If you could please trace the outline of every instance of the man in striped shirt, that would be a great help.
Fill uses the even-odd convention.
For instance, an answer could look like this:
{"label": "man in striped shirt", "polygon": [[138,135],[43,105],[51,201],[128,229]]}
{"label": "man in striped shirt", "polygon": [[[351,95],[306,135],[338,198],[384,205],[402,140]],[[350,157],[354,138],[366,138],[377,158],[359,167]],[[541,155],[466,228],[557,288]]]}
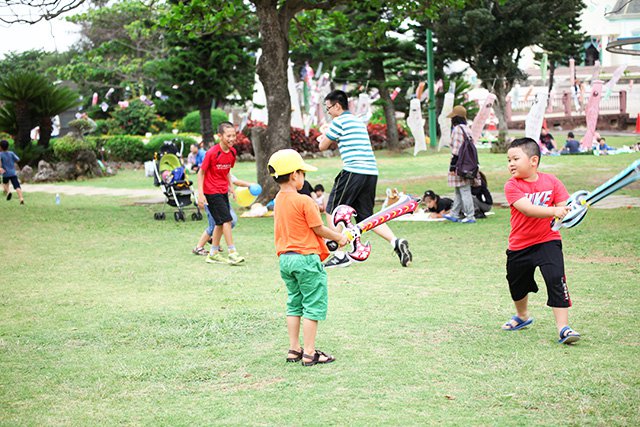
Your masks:
{"label": "man in striped shirt", "polygon": [[[334,228],[331,214],[336,206],[343,204],[348,205],[355,209],[359,219],[364,219],[373,214],[378,174],[377,165],[367,130],[366,125],[348,110],[348,98],[345,92],[338,90],[334,90],[325,97],[325,111],[334,118],[325,133],[318,138],[320,151],[328,150],[333,142],[337,143],[343,164],[343,168],[336,178],[327,203],[326,212],[329,227]],[[389,242],[398,256],[402,265],[406,267],[412,262],[412,256],[406,240],[397,238],[387,224],[382,224],[372,230]],[[342,251],[336,251],[333,257],[324,264],[326,268],[349,266],[351,262]]]}

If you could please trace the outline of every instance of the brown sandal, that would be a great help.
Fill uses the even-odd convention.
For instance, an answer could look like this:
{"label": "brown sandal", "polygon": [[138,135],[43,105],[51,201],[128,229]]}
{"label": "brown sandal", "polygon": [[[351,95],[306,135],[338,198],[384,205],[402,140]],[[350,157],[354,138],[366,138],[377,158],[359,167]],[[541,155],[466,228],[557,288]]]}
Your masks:
{"label": "brown sandal", "polygon": [[[304,354],[301,356],[308,359],[312,359],[311,362],[306,362],[302,361],[302,366],[313,366],[317,364],[326,364],[334,362],[336,359],[332,356],[321,351],[316,349],[313,355]],[[323,361],[319,361],[321,355],[327,357],[327,360]]]}
{"label": "brown sandal", "polygon": [[303,350],[301,347],[299,351],[289,349],[288,354],[294,355],[296,357],[287,357],[286,362],[290,362],[293,363],[298,362],[302,360]]}

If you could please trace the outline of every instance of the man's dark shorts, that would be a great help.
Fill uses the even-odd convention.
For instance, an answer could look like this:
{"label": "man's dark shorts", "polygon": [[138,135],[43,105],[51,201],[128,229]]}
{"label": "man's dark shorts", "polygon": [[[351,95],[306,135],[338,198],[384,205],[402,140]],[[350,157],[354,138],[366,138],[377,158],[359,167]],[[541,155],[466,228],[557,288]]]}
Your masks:
{"label": "man's dark shorts", "polygon": [[350,172],[342,170],[336,177],[327,203],[326,212],[332,213],[335,208],[340,205],[346,205],[350,206],[356,210],[358,216],[356,221],[360,221],[372,215],[374,206],[378,175],[367,175]]}
{"label": "man's dark shorts", "polygon": [[2,183],[5,184],[11,182],[12,185],[14,189],[18,189],[22,187],[21,186],[19,180],[17,176],[12,176],[10,177],[3,177],[2,179]]}
{"label": "man's dark shorts", "polygon": [[232,217],[230,211],[230,206],[228,196],[228,194],[205,194],[209,210],[214,219],[216,225],[221,225],[227,222],[232,222]]}
{"label": "man's dark shorts", "polygon": [[547,305],[551,307],[562,308],[570,307],[572,305],[566,282],[562,249],[562,243],[559,239],[535,245],[516,251],[507,250],[507,278],[512,299],[518,301],[524,298],[530,292],[537,293],[538,287],[534,278],[535,268],[539,267],[547,288],[548,297]]}

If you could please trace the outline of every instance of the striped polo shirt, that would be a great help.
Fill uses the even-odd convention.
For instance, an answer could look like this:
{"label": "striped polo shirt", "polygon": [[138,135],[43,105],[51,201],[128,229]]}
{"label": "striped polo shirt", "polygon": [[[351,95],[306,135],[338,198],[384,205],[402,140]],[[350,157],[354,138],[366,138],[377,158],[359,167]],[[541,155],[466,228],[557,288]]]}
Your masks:
{"label": "striped polo shirt", "polygon": [[326,135],[331,140],[337,142],[343,164],[343,170],[350,172],[367,175],[378,175],[378,169],[367,130],[366,125],[348,111],[346,111],[333,120]]}

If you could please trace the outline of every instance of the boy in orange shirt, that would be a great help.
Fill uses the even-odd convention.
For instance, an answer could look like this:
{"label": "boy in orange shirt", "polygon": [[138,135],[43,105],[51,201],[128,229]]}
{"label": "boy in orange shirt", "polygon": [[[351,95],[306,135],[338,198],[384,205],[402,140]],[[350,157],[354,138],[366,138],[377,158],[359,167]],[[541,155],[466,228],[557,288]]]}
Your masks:
{"label": "boy in orange shirt", "polygon": [[[328,298],[327,287],[327,275],[321,262],[329,255],[324,239],[335,240],[341,247],[348,243],[347,237],[324,226],[318,206],[313,199],[297,192],[303,187],[306,171],[316,171],[317,168],[304,162],[299,153],[291,149],[285,149],[274,153],[269,160],[268,165],[269,173],[279,185],[280,189],[275,199],[274,218],[274,232],[276,251],[279,258],[280,274],[287,287],[287,325],[290,344],[286,362],[301,362],[305,366],[335,362],[335,357],[314,348],[318,321],[326,319]],[[300,330],[301,316],[303,320],[304,349],[300,347]]]}

